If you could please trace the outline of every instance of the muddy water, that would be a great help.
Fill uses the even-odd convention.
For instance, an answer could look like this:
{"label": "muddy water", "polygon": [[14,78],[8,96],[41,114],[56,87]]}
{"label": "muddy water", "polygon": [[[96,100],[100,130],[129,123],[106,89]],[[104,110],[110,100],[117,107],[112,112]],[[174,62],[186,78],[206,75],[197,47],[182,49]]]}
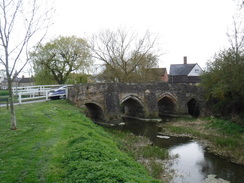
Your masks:
{"label": "muddy water", "polygon": [[[164,136],[158,136],[158,127],[154,124],[140,121],[130,120],[131,121],[126,121],[126,125],[122,127],[124,130],[128,130],[132,132],[137,135],[147,136],[154,144],[160,147],[167,148],[171,155],[177,155],[178,158],[168,164],[169,169],[175,172],[173,180],[170,182],[175,183],[200,183],[204,181],[208,176],[212,174],[219,178],[229,181],[232,183],[244,183],[244,166],[239,165],[232,163],[227,160],[214,155],[209,153],[200,143],[193,140],[189,138],[175,137],[165,138]],[[159,137],[164,137],[160,139]]]}

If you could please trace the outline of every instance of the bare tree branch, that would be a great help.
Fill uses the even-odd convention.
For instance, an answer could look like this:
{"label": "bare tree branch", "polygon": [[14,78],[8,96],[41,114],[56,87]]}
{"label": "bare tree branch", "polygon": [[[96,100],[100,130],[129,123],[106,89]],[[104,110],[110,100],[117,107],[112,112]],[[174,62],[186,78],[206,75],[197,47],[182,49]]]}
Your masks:
{"label": "bare tree branch", "polygon": [[[129,82],[130,78],[135,75],[136,72],[138,72],[137,68],[142,65],[150,65],[143,62],[150,62],[150,60],[144,58],[148,55],[154,55],[154,58],[158,58],[159,54],[155,51],[157,39],[159,38],[151,36],[153,35],[148,31],[141,37],[137,34],[133,33],[129,33],[126,29],[119,28],[118,30],[114,32],[109,30],[102,31],[97,35],[93,35],[93,36],[89,43],[91,49],[93,54],[93,57],[103,62],[105,67],[105,68],[110,67],[110,72],[113,72],[114,75],[116,75],[118,81],[125,82]],[[157,59],[155,59],[151,62],[154,62],[154,66],[158,64],[155,63]]]}
{"label": "bare tree branch", "polygon": [[[11,122],[11,129],[16,129],[16,123],[15,112],[13,102],[12,83],[14,79],[13,74],[16,70],[17,74],[15,77],[24,69],[29,60],[28,53],[32,47],[30,46],[36,42],[40,43],[45,35],[50,24],[52,10],[52,7],[45,6],[47,1],[33,0],[1,0],[0,3],[0,63],[5,67],[8,83],[8,87],[10,95]],[[37,36],[40,32],[41,34]]]}

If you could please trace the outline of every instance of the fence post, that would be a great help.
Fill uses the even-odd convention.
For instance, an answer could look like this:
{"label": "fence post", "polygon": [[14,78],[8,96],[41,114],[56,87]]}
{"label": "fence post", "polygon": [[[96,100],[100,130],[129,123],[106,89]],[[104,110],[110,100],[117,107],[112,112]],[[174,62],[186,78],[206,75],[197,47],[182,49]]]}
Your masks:
{"label": "fence post", "polygon": [[46,90],[46,100],[48,100],[48,90]]}
{"label": "fence post", "polygon": [[7,99],[7,103],[6,104],[7,110],[9,110],[9,96]]}
{"label": "fence post", "polygon": [[20,105],[22,101],[21,100],[21,92],[19,92],[19,103]]}

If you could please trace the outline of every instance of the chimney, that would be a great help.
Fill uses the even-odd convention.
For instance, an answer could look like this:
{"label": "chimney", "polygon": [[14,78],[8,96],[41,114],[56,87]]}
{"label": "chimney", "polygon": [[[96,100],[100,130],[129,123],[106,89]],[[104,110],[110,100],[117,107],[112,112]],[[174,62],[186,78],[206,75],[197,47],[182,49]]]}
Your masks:
{"label": "chimney", "polygon": [[184,63],[185,64],[187,64],[187,56],[185,56],[183,57]]}

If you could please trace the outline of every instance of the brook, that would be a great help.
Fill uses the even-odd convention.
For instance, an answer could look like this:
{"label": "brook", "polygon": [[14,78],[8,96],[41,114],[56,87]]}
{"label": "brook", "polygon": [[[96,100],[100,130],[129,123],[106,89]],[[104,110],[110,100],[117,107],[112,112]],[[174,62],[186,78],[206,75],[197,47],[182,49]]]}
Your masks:
{"label": "brook", "polygon": [[177,157],[171,162],[167,163],[169,170],[174,170],[174,177],[171,183],[175,183],[190,182],[188,183],[203,182],[210,175],[216,175],[216,178],[220,178],[233,183],[244,183],[244,166],[233,163],[227,160],[212,154],[208,152],[206,148],[201,143],[189,138],[177,137],[169,137],[157,132],[162,130],[154,123],[148,122],[144,122],[136,120],[125,120],[125,125],[120,127],[123,130],[131,131],[136,135],[147,136],[153,143],[153,144],[163,148],[167,148],[169,150],[170,154]]}

